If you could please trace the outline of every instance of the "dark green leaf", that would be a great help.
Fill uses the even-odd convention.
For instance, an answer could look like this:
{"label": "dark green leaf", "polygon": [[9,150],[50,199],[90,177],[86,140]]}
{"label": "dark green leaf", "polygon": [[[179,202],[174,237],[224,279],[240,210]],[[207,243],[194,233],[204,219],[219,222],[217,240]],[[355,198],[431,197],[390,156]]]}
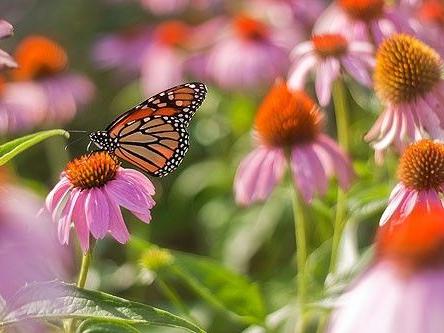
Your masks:
{"label": "dark green leaf", "polygon": [[71,285],[58,282],[48,282],[28,285],[19,291],[8,306],[8,310],[0,322],[0,328],[26,319],[56,319],[71,318],[105,320],[127,324],[142,324],[182,328],[190,332],[204,333],[204,331],[192,323],[166,311],[139,303],[130,301],[101,292],[81,289]]}
{"label": "dark green leaf", "polygon": [[54,136],[64,136],[69,139],[69,133],[64,130],[60,129],[51,130],[43,131],[28,135],[22,137],[8,142],[0,145],[0,166],[3,165],[20,153],[42,141]]}

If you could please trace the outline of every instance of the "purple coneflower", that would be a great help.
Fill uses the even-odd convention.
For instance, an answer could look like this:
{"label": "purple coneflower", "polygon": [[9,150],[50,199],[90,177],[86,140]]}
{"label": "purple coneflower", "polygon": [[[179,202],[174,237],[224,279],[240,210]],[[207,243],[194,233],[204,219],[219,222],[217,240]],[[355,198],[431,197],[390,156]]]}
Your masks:
{"label": "purple coneflower", "polygon": [[436,206],[432,205],[427,208],[423,206],[401,221],[396,218],[391,219],[388,223],[379,229],[376,242],[376,258],[373,264],[338,301],[337,306],[333,313],[327,333],[389,333],[398,332],[421,333],[433,333],[440,332],[443,326],[444,298],[444,211],[441,205]]}
{"label": "purple coneflower", "polygon": [[375,151],[375,156],[378,162],[382,160],[384,151],[392,144],[398,151],[402,151],[408,143],[429,136],[434,139],[444,138],[444,82],[441,76],[443,62],[439,55],[431,48],[414,37],[402,34],[395,34],[380,45],[376,57],[376,64],[374,78],[374,84],[377,95],[385,105],[385,109],[365,137],[366,141],[370,141]]}
{"label": "purple coneflower", "polygon": [[377,45],[382,42],[385,38],[396,32],[403,32],[410,33],[412,31],[407,21],[402,12],[398,11],[395,7],[387,4],[385,0],[335,0],[318,20],[314,28],[314,34],[329,33],[341,33],[346,34],[352,39],[362,39],[374,42]]}
{"label": "purple coneflower", "polygon": [[380,220],[380,225],[384,224],[392,218],[395,217],[399,220],[406,217],[419,207],[426,209],[433,207],[442,206],[440,196],[444,191],[444,144],[425,139],[412,144],[406,148],[400,160],[398,171],[398,176],[400,181],[393,190],[390,196],[388,205]]}
{"label": "purple coneflower", "polygon": [[289,87],[293,89],[304,89],[306,79],[308,74],[311,70],[315,70],[316,75],[315,82],[316,93],[321,106],[327,106],[330,100],[333,82],[341,75],[342,70],[344,70],[357,81],[362,84],[368,86],[372,86],[371,71],[374,65],[373,46],[369,43],[361,41],[348,41],[342,34],[323,34],[319,35],[314,35],[311,39],[296,46],[292,53],[294,63],[289,75],[288,82]]}
{"label": "purple coneflower", "polygon": [[246,89],[253,88],[271,81],[285,72],[288,67],[288,50],[284,45],[277,42],[275,35],[271,28],[263,22],[251,17],[244,15],[239,15],[233,19],[230,26],[227,30],[211,49],[206,57],[205,72],[208,77],[221,87],[225,89]]}
{"label": "purple coneflower", "polygon": [[290,91],[284,82],[278,81],[267,95],[259,109],[255,121],[255,131],[258,145],[240,164],[235,177],[234,186],[236,201],[241,204],[246,205],[258,200],[264,200],[269,196],[277,182],[283,177],[287,164],[288,159],[297,187],[305,201],[310,202],[315,194],[322,195],[327,189],[329,176],[337,175],[340,186],[345,189],[350,185],[353,175],[350,160],[333,140],[321,132],[322,126],[322,116],[319,109],[311,98],[302,91]]}
{"label": "purple coneflower", "polygon": [[[17,67],[17,63],[14,60],[9,54],[4,51],[0,49],[0,69],[9,68],[13,68]],[[0,39],[6,38],[9,37],[13,34],[13,29],[12,25],[7,22],[8,21],[0,20]]]}
{"label": "purple coneflower", "polygon": [[59,123],[64,123],[70,121],[75,115],[79,107],[89,102],[92,98],[94,88],[91,82],[84,75],[76,74],[67,71],[68,59],[67,55],[64,49],[54,41],[46,37],[35,35],[26,38],[18,45],[15,54],[16,59],[19,67],[12,72],[12,77],[16,84],[20,85],[22,92],[21,99],[33,98],[35,89],[40,89],[45,98],[38,101],[43,104],[39,106],[45,110],[45,117],[43,121]]}
{"label": "purple coneflower", "polygon": [[86,253],[89,248],[90,233],[94,239],[101,239],[108,233],[120,243],[126,243],[130,237],[119,207],[121,206],[129,210],[143,222],[149,223],[151,219],[150,209],[156,204],[153,199],[154,187],[150,180],[138,171],[121,168],[116,158],[108,153],[100,151],[74,159],[65,168],[60,180],[46,198],[46,207],[52,214],[53,219],[58,223],[58,231],[59,239],[62,244],[68,244],[71,223],[74,224],[82,250]]}

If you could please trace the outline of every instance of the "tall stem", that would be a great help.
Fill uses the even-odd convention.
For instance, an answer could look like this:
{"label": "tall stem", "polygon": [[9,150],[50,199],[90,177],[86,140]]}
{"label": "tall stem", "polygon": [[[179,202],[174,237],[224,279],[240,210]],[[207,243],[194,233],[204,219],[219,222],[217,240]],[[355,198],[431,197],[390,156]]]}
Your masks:
{"label": "tall stem", "polygon": [[[90,240],[90,247],[88,251],[82,255],[82,260],[79,274],[76,285],[79,288],[84,288],[86,281],[91,261],[93,249],[94,247],[94,242]],[[75,321],[72,319],[70,319],[64,322],[65,333],[73,333],[75,329]]]}
{"label": "tall stem", "polygon": [[91,262],[92,254],[92,248],[90,248],[84,255],[83,253],[82,259],[81,266],[76,286],[80,288],[84,288],[86,281],[89,268]]}
{"label": "tall stem", "polygon": [[[346,92],[343,80],[339,79],[334,83],[333,90],[333,99],[335,110],[337,133],[338,142],[347,153],[349,152],[349,123],[348,106]],[[342,233],[345,226],[347,206],[346,203],[346,195],[338,185],[336,211],[332,241],[332,247],[329,271],[330,274],[335,273],[339,250]]]}
{"label": "tall stem", "polygon": [[295,329],[295,333],[303,333],[306,325],[305,320],[306,318],[305,313],[306,293],[307,289],[305,269],[306,265],[307,255],[306,230],[305,229],[305,212],[304,214],[305,207],[304,203],[293,179],[293,189],[292,202],[294,222],[296,252],[297,270],[297,289],[299,304],[299,315],[297,319],[297,323]]}

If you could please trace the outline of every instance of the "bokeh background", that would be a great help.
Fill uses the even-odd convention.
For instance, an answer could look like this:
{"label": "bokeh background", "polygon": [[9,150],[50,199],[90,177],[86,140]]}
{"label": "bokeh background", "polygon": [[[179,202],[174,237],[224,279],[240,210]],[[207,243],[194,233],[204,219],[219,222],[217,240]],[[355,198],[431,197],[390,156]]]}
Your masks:
{"label": "bokeh background", "polygon": [[[159,179],[152,179],[156,188],[155,204],[151,225],[145,225],[126,212],[125,217],[133,238],[145,240],[163,247],[209,257],[237,272],[247,274],[264,295],[264,305],[267,314],[282,310],[278,332],[292,320],[292,314],[284,311],[295,294],[294,236],[289,183],[280,186],[267,202],[246,208],[235,205],[233,193],[233,178],[239,161],[251,148],[253,119],[258,105],[275,78],[288,72],[289,65],[275,54],[280,52],[286,56],[297,43],[309,38],[312,24],[327,3],[321,0],[300,1],[300,7],[287,6],[285,1],[157,1],[132,0],[86,0],[64,1],[42,0],[1,0],[0,15],[14,25],[15,35],[2,43],[2,47],[14,56],[15,47],[27,36],[38,34],[54,39],[65,49],[69,59],[69,70],[86,75],[95,87],[94,98],[78,110],[72,121],[59,124],[50,122],[38,124],[32,130],[61,127],[66,129],[93,131],[105,128],[115,117],[169,84],[197,80],[205,82],[209,90],[207,98],[190,125],[191,147],[182,165],[172,175]],[[340,264],[346,282],[350,269],[368,258],[363,256],[372,240],[377,221],[393,183],[394,159],[389,156],[384,167],[376,169],[371,149],[360,139],[377,116],[378,104],[369,91],[351,82],[348,86],[351,114],[352,154],[356,171],[362,181],[351,189],[348,202],[351,214]],[[140,246],[122,246],[108,239],[98,242],[87,287],[95,288],[134,300],[175,311],[162,286],[157,283],[153,273],[140,269]],[[53,138],[21,155],[8,166],[8,173],[16,175],[18,182],[43,197],[55,183],[67,162],[73,157],[85,153],[88,139],[76,143],[84,134],[73,133],[67,143],[63,138]],[[321,304],[328,299],[323,287],[327,272],[336,194],[333,186],[327,197],[313,201],[308,233],[310,252],[308,269],[313,278],[310,282],[310,299]],[[211,332],[247,332],[248,324],[209,306],[179,280],[172,279],[170,283],[193,313]],[[276,49],[260,66],[254,63],[267,52],[242,48],[232,50],[238,60],[226,59],[221,71],[232,78],[208,74],[208,56],[225,41],[240,38],[241,33],[250,38],[260,38],[262,34],[277,34]],[[167,56],[153,55],[160,26],[172,21],[190,26],[186,31],[170,30],[163,38],[181,61],[168,63]],[[74,282],[79,254],[74,237],[71,243],[74,254],[70,280]],[[234,22],[250,17],[259,21],[236,29]],[[172,66],[184,67],[184,74],[179,78],[166,70]],[[111,60],[100,57],[100,47],[110,47],[108,54]],[[328,107],[324,112],[329,124],[334,124],[333,114]],[[148,67],[157,71],[147,75],[142,68],[144,62],[151,62]],[[150,328],[149,332],[173,332],[173,329]],[[343,286],[338,282],[328,291],[334,294]],[[16,137],[19,133],[6,133],[1,140]],[[117,36],[121,44],[114,45],[108,40]],[[335,137],[334,126],[327,131]],[[173,8],[161,8],[170,2]]]}

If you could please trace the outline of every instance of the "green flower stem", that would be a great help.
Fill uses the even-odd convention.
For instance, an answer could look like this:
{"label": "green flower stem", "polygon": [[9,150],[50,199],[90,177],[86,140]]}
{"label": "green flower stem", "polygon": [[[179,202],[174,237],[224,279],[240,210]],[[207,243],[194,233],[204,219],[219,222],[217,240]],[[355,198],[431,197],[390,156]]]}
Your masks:
{"label": "green flower stem", "polygon": [[[338,142],[347,153],[349,152],[349,145],[350,141],[349,136],[349,124],[348,107],[346,89],[343,80],[339,79],[334,83],[333,90],[333,99],[335,110]],[[346,202],[347,198],[346,195],[338,185],[336,213],[332,241],[332,247],[330,261],[329,272],[330,274],[335,273],[341,238],[345,226],[346,220],[347,207]]]}
{"label": "green flower stem", "polygon": [[[94,240],[90,238],[90,247],[88,251],[82,255],[82,260],[79,274],[78,279],[76,285],[79,288],[84,288],[87,278],[88,272],[91,262],[93,249],[94,247]],[[70,319],[64,322],[65,333],[73,333],[75,330],[75,321],[72,319]]]}
{"label": "green flower stem", "polygon": [[307,249],[305,225],[306,221],[305,214],[305,205],[297,188],[293,178],[293,198],[292,202],[295,233],[295,237],[297,273],[297,288],[299,308],[300,310],[295,329],[295,333],[303,333],[306,325],[305,321],[306,317],[305,313],[306,295],[306,291],[307,287],[305,270],[307,257]]}
{"label": "green flower stem", "polygon": [[189,318],[194,320],[191,316],[187,308],[182,301],[180,297],[174,289],[172,288],[158,275],[156,278],[156,282],[159,288],[162,292],[171,302],[177,309]]}
{"label": "green flower stem", "polygon": [[87,276],[91,261],[92,255],[92,247],[90,247],[90,248],[84,255],[83,253],[82,259],[81,266],[77,282],[77,287],[82,288],[84,288],[86,282]]}

